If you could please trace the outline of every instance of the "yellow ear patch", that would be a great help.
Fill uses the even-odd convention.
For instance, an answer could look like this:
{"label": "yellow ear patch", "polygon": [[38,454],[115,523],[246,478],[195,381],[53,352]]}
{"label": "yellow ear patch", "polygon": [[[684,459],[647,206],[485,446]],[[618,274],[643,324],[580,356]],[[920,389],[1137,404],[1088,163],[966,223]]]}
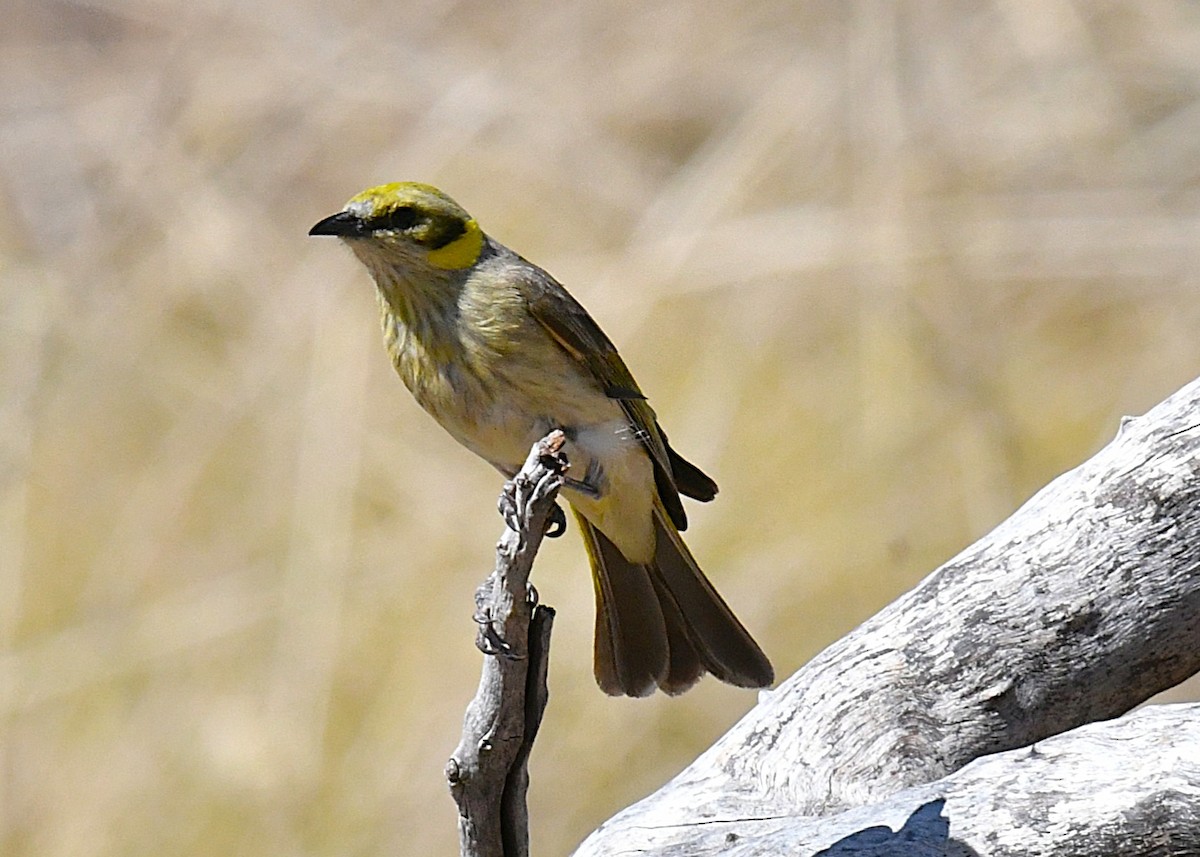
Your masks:
{"label": "yellow ear patch", "polygon": [[483,233],[474,219],[468,219],[465,224],[465,230],[462,235],[445,245],[428,253],[428,260],[433,266],[446,270],[459,270],[471,267],[478,261],[483,247]]}

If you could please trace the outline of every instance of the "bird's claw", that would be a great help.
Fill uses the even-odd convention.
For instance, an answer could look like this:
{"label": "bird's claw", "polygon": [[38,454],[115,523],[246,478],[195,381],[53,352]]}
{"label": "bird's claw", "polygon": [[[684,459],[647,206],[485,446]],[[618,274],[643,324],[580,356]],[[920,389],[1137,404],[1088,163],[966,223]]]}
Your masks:
{"label": "bird's claw", "polygon": [[565,514],[561,507],[556,503],[552,507],[547,517],[546,526],[544,534],[546,538],[558,538],[566,532],[567,526]]}
{"label": "bird's claw", "polygon": [[485,655],[500,656],[510,660],[518,660],[522,658],[513,648],[499,633],[491,622],[480,623],[480,629],[476,641],[477,648]]}
{"label": "bird's claw", "polygon": [[[505,639],[499,624],[493,620],[492,611],[487,607],[480,606],[472,616],[478,627],[476,646],[484,655],[503,657],[508,660],[522,660],[527,656],[517,649]],[[526,590],[526,597],[531,609],[538,604],[537,590],[527,583]]]}

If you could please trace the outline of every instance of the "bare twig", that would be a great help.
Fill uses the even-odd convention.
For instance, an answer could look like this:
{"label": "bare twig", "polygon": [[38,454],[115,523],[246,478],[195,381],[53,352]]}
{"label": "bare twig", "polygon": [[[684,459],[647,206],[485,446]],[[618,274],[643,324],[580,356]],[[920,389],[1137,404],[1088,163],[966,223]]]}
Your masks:
{"label": "bare twig", "polygon": [[446,766],[446,775],[459,810],[460,850],[465,857],[525,857],[528,853],[528,821],[525,799],[528,782],[527,762],[548,696],[546,680],[553,609],[537,603],[536,592],[528,581],[534,558],[548,527],[562,518],[554,503],[568,464],[560,452],[565,436],[557,430],[535,444],[521,471],[504,487],[499,507],[508,526],[497,545],[496,569],[476,592],[477,645],[486,656],[478,690],[466,712],[461,742]]}

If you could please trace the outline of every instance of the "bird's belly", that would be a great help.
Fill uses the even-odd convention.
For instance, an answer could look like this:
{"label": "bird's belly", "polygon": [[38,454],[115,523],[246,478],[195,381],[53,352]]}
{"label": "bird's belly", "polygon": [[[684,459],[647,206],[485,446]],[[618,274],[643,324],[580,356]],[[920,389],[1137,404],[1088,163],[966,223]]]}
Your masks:
{"label": "bird's belly", "polygon": [[477,413],[466,419],[444,418],[439,420],[449,433],[464,446],[491,464],[507,477],[513,476],[520,468],[528,455],[533,444],[555,427],[524,414],[501,406],[482,413]]}
{"label": "bird's belly", "polygon": [[610,399],[574,371],[555,372],[517,360],[509,362],[503,373],[491,374],[486,379],[451,362],[434,372],[418,371],[404,354],[396,366],[417,400],[457,441],[510,478],[521,468],[533,444],[554,429],[563,429],[567,436],[564,452],[570,464],[568,478],[586,484],[587,488],[564,486],[563,496],[633,562],[650,562],[654,551],[653,504],[656,490],[651,460],[618,401]]}
{"label": "bird's belly", "polygon": [[615,473],[622,472],[625,458],[647,457],[620,409],[613,403],[612,413],[602,414],[600,419],[577,413],[535,413],[512,407],[511,403],[500,401],[485,409],[478,409],[469,414],[440,414],[439,421],[459,442],[489,462],[508,477],[514,475],[523,464],[533,444],[555,429],[562,429],[568,438],[563,449],[570,463],[569,478],[589,483],[599,493],[606,493],[606,487]]}
{"label": "bird's belly", "polygon": [[567,438],[563,451],[570,465],[567,476],[585,487],[563,486],[563,496],[590,522],[606,535],[631,562],[649,562],[654,551],[653,507],[655,487],[651,460],[616,401],[606,400],[612,411],[599,421],[583,421],[580,414],[565,414],[560,418],[525,413],[500,405],[467,421],[442,419],[443,426],[461,443],[510,478],[519,470],[534,443],[556,428],[564,430]]}

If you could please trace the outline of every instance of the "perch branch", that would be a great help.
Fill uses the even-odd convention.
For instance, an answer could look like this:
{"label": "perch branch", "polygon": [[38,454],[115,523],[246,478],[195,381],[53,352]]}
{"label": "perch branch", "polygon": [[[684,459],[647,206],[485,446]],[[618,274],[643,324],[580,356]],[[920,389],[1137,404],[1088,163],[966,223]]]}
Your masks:
{"label": "perch branch", "polygon": [[560,518],[555,501],[568,465],[561,453],[564,435],[556,430],[535,445],[521,470],[504,488],[499,505],[507,527],[498,544],[495,570],[476,592],[477,645],[486,655],[477,692],[466,712],[460,744],[446,765],[446,776],[459,810],[460,851],[464,857],[525,857],[528,853],[528,822],[525,796],[528,784],[527,761],[548,697],[546,680],[553,609],[536,603],[536,592],[528,582],[534,558],[548,527]]}

